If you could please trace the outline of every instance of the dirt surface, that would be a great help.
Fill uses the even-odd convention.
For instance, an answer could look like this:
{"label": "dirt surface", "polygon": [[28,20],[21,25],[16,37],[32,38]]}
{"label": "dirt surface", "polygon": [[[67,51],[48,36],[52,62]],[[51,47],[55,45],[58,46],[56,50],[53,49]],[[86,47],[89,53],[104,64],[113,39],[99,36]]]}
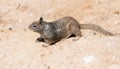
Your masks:
{"label": "dirt surface", "polygon": [[28,27],[33,21],[38,20],[41,16],[47,21],[52,21],[60,18],[66,16],[71,16],[78,20],[81,23],[91,23],[100,25],[102,27],[112,33],[120,33],[120,0],[10,0],[0,0],[0,69],[120,69],[120,37],[119,35],[113,36],[105,36],[101,34],[94,31],[88,30],[82,30],[82,34],[83,36],[77,41],[73,41],[72,38],[60,41],[54,45],[53,45],[46,47],[45,48],[46,44],[41,42],[35,42],[36,38],[40,36],[38,33],[33,32],[28,29]]}

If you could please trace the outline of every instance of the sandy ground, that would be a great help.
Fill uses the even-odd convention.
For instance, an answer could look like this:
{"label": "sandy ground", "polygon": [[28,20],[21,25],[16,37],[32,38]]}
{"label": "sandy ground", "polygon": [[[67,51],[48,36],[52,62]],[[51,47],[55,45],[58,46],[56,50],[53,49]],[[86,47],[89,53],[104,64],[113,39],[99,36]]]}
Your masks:
{"label": "sandy ground", "polygon": [[94,31],[88,30],[82,30],[82,34],[83,36],[77,41],[73,41],[72,38],[61,41],[52,46],[44,47],[45,43],[41,43],[35,42],[36,38],[39,37],[39,34],[31,31],[27,28],[33,21],[38,20],[41,16],[47,21],[52,21],[60,18],[66,16],[71,16],[78,20],[81,23],[91,23],[100,25],[102,27],[110,32],[115,33],[120,33],[120,0],[32,0],[0,0],[0,69],[120,69],[120,36],[116,35],[117,36],[105,36],[101,34]]}

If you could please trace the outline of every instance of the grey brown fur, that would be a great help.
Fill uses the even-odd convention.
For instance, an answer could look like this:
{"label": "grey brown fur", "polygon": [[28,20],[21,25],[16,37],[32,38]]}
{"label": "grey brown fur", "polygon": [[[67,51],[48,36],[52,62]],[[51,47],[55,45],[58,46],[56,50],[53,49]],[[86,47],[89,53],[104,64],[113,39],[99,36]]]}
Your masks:
{"label": "grey brown fur", "polygon": [[82,36],[81,33],[81,29],[90,29],[101,33],[105,35],[112,36],[113,34],[105,30],[98,25],[92,24],[79,24],[79,22],[75,19],[72,17],[67,16],[69,17],[64,17],[52,22],[48,22],[44,21],[42,17],[41,17],[39,21],[34,21],[30,26],[29,24],[29,29],[34,31],[35,32],[41,33],[40,34],[41,36],[36,40],[41,41],[45,41],[46,43],[51,45],[54,44],[59,41],[65,38],[69,38],[71,35],[75,35],[78,39]]}

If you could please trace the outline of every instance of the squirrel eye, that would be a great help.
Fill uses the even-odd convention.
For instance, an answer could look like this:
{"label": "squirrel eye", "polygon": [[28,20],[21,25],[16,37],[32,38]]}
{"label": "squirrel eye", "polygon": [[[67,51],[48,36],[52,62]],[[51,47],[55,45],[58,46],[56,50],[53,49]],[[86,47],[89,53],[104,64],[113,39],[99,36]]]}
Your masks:
{"label": "squirrel eye", "polygon": [[35,26],[34,26],[32,27],[37,27]]}

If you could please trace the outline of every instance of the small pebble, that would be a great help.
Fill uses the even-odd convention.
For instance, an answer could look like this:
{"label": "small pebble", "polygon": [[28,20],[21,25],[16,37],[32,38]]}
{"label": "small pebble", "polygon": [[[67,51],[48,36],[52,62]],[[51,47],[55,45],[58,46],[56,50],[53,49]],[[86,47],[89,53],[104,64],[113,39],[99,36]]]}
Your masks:
{"label": "small pebble", "polygon": [[94,31],[93,33],[94,37],[96,34]]}
{"label": "small pebble", "polygon": [[19,19],[19,23],[23,22],[21,21],[23,20]]}
{"label": "small pebble", "polygon": [[49,65],[47,69],[50,69],[50,67]]}
{"label": "small pebble", "polygon": [[111,64],[113,65],[109,66],[109,69],[120,69],[120,65],[116,64]]}
{"label": "small pebble", "polygon": [[23,28],[24,32],[28,31],[24,28],[24,30]]}
{"label": "small pebble", "polygon": [[116,25],[119,23],[117,22],[113,23]]}
{"label": "small pebble", "polygon": [[29,13],[30,16],[33,16],[33,13]]}
{"label": "small pebble", "polygon": [[18,4],[16,9],[19,9],[21,5],[20,3]]}
{"label": "small pebble", "polygon": [[89,56],[85,56],[83,59],[85,63],[89,63],[93,61],[94,57],[95,56],[91,55]]}
{"label": "small pebble", "polygon": [[0,60],[4,57],[1,53],[0,55]]}
{"label": "small pebble", "polygon": [[51,69],[49,68],[51,67],[45,64],[44,65],[47,69]]}
{"label": "small pebble", "polygon": [[115,57],[117,56],[112,56],[113,59],[117,58]]}
{"label": "small pebble", "polygon": [[120,14],[120,12],[118,11],[113,12],[118,15]]}
{"label": "small pebble", "polygon": [[12,30],[12,28],[9,28],[9,30]]}
{"label": "small pebble", "polygon": [[42,58],[46,55],[43,54],[41,54],[41,58]]}
{"label": "small pebble", "polygon": [[107,46],[111,48],[115,47],[114,46],[114,44],[110,42],[106,42]]}
{"label": "small pebble", "polygon": [[114,24],[116,25],[120,24],[120,21],[116,21]]}

